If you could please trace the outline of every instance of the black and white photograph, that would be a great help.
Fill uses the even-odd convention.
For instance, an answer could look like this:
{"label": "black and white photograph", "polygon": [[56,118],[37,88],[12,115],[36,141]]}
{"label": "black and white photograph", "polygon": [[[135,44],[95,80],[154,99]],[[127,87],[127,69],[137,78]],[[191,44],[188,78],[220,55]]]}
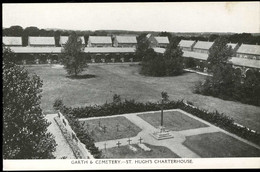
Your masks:
{"label": "black and white photograph", "polygon": [[247,2],[173,2],[83,3],[2,3],[2,72],[3,140],[2,144],[3,170],[32,170],[133,169],[183,169],[260,168],[260,1]]}

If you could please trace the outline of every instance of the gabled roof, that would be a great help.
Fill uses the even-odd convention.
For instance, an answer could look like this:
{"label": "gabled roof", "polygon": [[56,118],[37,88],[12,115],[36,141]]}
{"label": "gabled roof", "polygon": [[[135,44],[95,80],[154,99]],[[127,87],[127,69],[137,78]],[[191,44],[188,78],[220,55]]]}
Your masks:
{"label": "gabled roof", "polygon": [[11,50],[15,53],[61,53],[61,47],[33,47],[27,46],[29,47],[10,47]]}
{"label": "gabled roof", "polygon": [[256,55],[260,55],[260,45],[253,45],[247,44],[243,44],[238,48],[237,53],[252,54]]}
{"label": "gabled roof", "polygon": [[18,45],[22,46],[22,38],[20,37],[3,37],[3,41],[2,39],[4,45]]}
{"label": "gabled roof", "polygon": [[55,41],[54,37],[31,37],[31,35],[28,39],[29,46],[30,45],[55,45]]}
{"label": "gabled roof", "polygon": [[190,48],[195,42],[196,41],[190,40],[182,40],[179,42],[179,46],[182,47],[186,47]]}
{"label": "gabled roof", "polygon": [[117,39],[118,43],[131,43],[136,44],[137,42],[137,40],[135,36],[116,36],[116,41]]}
{"label": "gabled roof", "polygon": [[195,52],[189,51],[183,51],[183,57],[190,58],[198,59],[199,60],[207,60],[208,58],[208,54]]}
{"label": "gabled roof", "polygon": [[239,43],[229,43],[226,45],[231,46],[232,49],[235,49],[238,44]]}
{"label": "gabled roof", "polygon": [[260,60],[247,59],[245,58],[232,57],[229,61],[233,64],[235,65],[249,67],[253,68],[257,68],[260,69]]}
{"label": "gabled roof", "polygon": [[[60,41],[58,42],[62,45],[66,44],[66,42],[67,42],[69,37],[67,36],[60,36]],[[82,44],[85,44],[85,41],[84,36],[80,36],[78,37],[82,40]]]}
{"label": "gabled roof", "polygon": [[199,41],[195,44],[194,49],[198,48],[196,49],[202,49],[209,50],[212,46],[214,42],[203,41]]}
{"label": "gabled roof", "polygon": [[158,37],[154,37],[159,44],[169,44],[169,40],[168,37],[164,36],[166,37],[156,36]]}
{"label": "gabled roof", "polygon": [[112,44],[112,40],[110,36],[89,36],[88,42],[89,40],[91,43],[98,44]]}

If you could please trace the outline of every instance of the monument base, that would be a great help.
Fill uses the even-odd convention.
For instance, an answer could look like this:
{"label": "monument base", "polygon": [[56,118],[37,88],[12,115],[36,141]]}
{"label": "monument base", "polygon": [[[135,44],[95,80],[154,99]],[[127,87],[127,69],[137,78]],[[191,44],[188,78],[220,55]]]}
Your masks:
{"label": "monument base", "polygon": [[172,134],[167,130],[163,127],[159,127],[159,131],[152,133],[151,134],[155,139],[160,140],[172,138],[174,137],[173,134]]}

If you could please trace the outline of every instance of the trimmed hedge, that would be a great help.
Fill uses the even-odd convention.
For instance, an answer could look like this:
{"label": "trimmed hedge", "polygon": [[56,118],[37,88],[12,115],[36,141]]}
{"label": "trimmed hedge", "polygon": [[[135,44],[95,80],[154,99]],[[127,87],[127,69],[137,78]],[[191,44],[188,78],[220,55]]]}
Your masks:
{"label": "trimmed hedge", "polygon": [[[108,116],[129,113],[133,113],[151,111],[156,111],[161,109],[161,103],[157,103],[147,102],[145,103],[137,102],[134,100],[127,100],[119,102],[106,103],[102,105],[98,105],[82,107],[73,108],[64,106],[61,100],[57,100],[54,107],[61,110],[66,114],[67,113],[73,114],[74,118],[86,118],[93,117]],[[200,118],[227,131],[237,135],[258,145],[260,145],[260,133],[251,130],[246,127],[240,126],[235,123],[233,119],[217,111],[213,112],[209,112],[205,110],[195,107],[189,104],[185,103],[181,100],[176,102],[172,101],[165,102],[163,105],[165,110],[168,109],[180,109]]]}

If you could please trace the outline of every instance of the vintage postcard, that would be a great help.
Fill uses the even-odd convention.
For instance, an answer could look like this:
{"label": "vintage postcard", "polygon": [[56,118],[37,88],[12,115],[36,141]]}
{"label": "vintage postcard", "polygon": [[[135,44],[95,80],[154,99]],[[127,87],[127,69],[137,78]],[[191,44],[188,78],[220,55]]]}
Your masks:
{"label": "vintage postcard", "polygon": [[115,169],[195,169],[260,168],[260,2],[167,2],[131,3],[2,3],[2,49],[3,117],[3,170],[54,170]]}

